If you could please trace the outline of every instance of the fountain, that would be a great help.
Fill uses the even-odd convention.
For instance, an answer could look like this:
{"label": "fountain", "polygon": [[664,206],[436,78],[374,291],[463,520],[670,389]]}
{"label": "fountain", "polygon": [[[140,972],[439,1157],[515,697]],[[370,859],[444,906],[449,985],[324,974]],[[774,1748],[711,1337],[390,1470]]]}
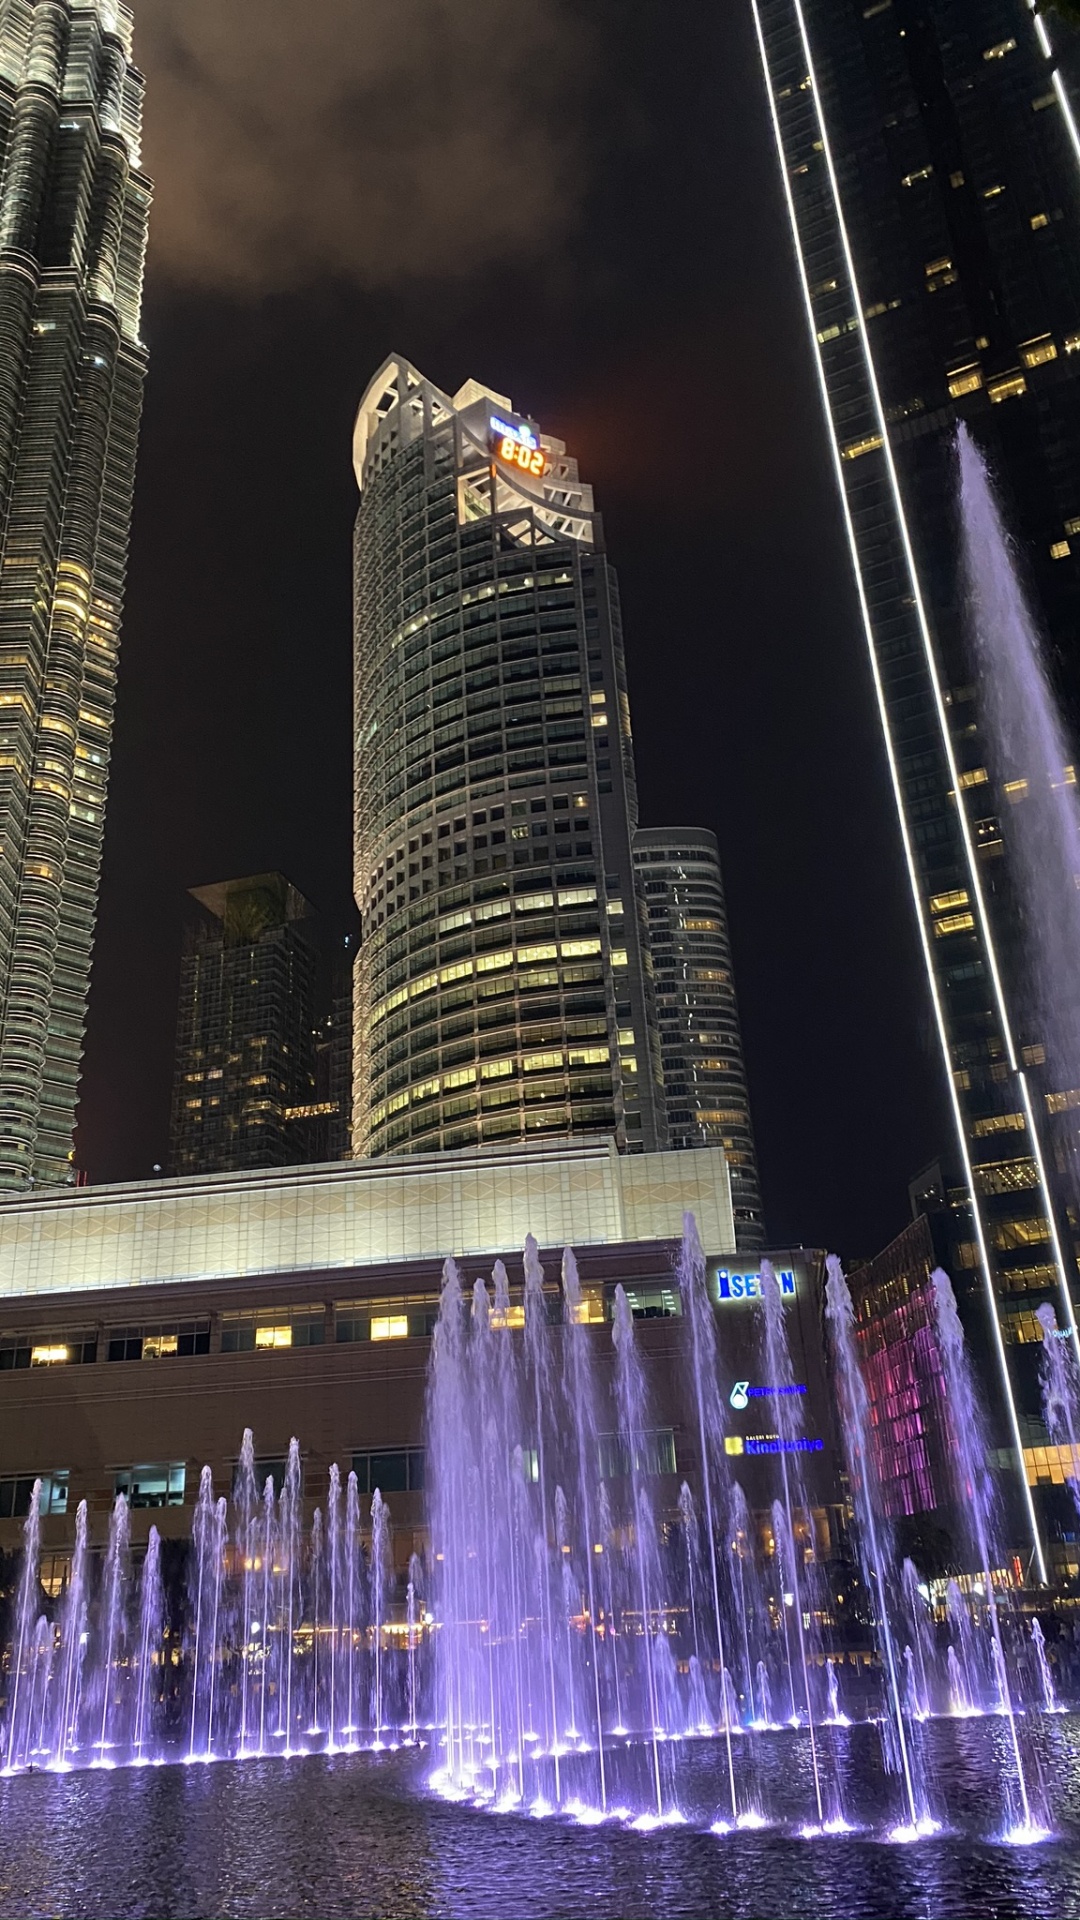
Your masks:
{"label": "fountain", "polygon": [[[1061,1714],[1063,1686],[1040,1620],[1021,1635],[999,1588],[993,1507],[967,1361],[947,1281],[934,1281],[974,1572],[956,1576],[936,1614],[912,1564],[898,1562],[875,1485],[849,1295],[839,1266],[831,1267],[828,1301],[869,1644],[847,1668],[804,1471],[805,1443],[782,1294],[766,1262],[752,1319],[774,1434],[749,1502],[726,1449],[723,1330],[693,1222],[688,1218],[674,1285],[682,1311],[664,1323],[664,1351],[685,1410],[677,1458],[671,1432],[652,1425],[653,1332],[636,1319],[629,1288],[585,1289],[569,1249],[555,1285],[530,1240],[516,1284],[502,1262],[466,1290],[454,1260],[446,1263],[430,1371],[427,1459],[429,1550],[396,1573],[390,1505],[332,1465],[322,1497],[306,1506],[299,1440],[259,1493],[253,1433],[244,1431],[230,1498],[203,1469],[188,1542],[164,1549],[155,1526],[141,1551],[125,1497],[115,1499],[105,1543],[93,1543],[81,1504],[65,1586],[53,1599],[38,1584],[41,1526],[36,1493],[26,1516],[0,1700],[2,1771],[351,1753],[429,1744],[428,1778],[439,1794],[502,1814],[630,1825],[639,1833],[690,1820],[722,1842],[771,1823],[796,1838],[840,1840],[869,1819],[884,1840],[918,1840],[951,1814],[945,1768],[931,1793],[931,1756],[962,1716],[964,1738],[996,1740],[1008,1763],[986,1762],[1008,1796],[1004,1838],[1027,1843],[1051,1830],[1032,1739],[1037,1716]],[[898,1805],[861,1804],[871,1746]],[[1073,1418],[1057,1369],[1050,1398]]]}

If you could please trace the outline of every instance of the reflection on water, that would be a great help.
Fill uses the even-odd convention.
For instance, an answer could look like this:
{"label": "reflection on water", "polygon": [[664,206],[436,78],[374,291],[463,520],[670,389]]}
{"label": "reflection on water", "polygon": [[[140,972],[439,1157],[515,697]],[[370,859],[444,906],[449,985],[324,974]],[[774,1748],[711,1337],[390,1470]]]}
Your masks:
{"label": "reflection on water", "polygon": [[[338,1915],[403,1920],[426,1916],[560,1920],[580,1915],[605,1920],[771,1920],[797,1913],[802,1920],[964,1920],[977,1913],[1003,1920],[1053,1920],[1080,1914],[1080,1722],[1069,1715],[1040,1726],[1040,1762],[1054,1806],[1059,1839],[1038,1849],[1009,1849],[966,1837],[985,1825],[985,1743],[1002,1737],[994,1723],[940,1724],[935,1744],[961,1831],[907,1847],[856,1837],[799,1841],[790,1827],[718,1837],[707,1830],[725,1790],[723,1754],[707,1742],[687,1754],[684,1826],[641,1835],[615,1826],[585,1829],[557,1820],[487,1814],[437,1800],[422,1785],[429,1756],[369,1754],[19,1777],[0,1781],[0,1913],[8,1920],[50,1915],[91,1920],[210,1920],[216,1916],[326,1920]],[[777,1785],[789,1780],[797,1807],[803,1736],[787,1733],[757,1742]],[[869,1797],[888,1792],[876,1769],[877,1742],[866,1728],[844,1734]]]}

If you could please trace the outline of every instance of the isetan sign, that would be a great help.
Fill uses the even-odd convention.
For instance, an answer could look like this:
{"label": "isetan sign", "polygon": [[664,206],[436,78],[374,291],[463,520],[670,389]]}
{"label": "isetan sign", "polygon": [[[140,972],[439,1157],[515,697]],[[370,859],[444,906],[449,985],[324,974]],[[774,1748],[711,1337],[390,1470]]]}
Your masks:
{"label": "isetan sign", "polygon": [[[718,1299],[722,1301],[734,1300],[761,1299],[762,1293],[761,1272],[741,1272],[720,1268],[716,1275]],[[775,1276],[782,1297],[794,1297],[796,1293],[795,1275],[791,1269],[776,1270]]]}

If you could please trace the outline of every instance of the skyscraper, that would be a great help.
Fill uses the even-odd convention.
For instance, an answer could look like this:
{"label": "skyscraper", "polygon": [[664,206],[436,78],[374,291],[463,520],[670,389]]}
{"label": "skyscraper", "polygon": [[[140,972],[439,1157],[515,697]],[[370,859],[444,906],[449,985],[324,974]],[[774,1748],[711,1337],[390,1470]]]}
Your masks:
{"label": "skyscraper", "polygon": [[346,1157],[350,1143],[347,1105],[349,1028],[344,1017],[344,948],[330,950],[321,924],[308,902],[280,873],[267,873],[191,890],[197,913],[189,926],[181,970],[176,1059],[170,1142],[170,1173],[185,1175],[302,1164]]}
{"label": "skyscraper", "polygon": [[356,976],[354,1146],[361,1155],[452,1147],[545,1134],[610,1131],[629,1149],[663,1146],[666,1134],[646,922],[631,856],[636,797],[618,596],[591,493],[567,450],[503,397],[471,380],[452,398],[396,356],[378,371],[360,402],[353,460],[361,496],[355,536],[355,891],[364,926]]}
{"label": "skyscraper", "polygon": [[[1059,1177],[1075,1148],[1075,1102],[1066,1070],[1025,1010],[1016,895],[1001,816],[1023,793],[997,787],[989,769],[985,713],[965,622],[955,442],[960,420],[988,456],[1059,671],[1073,726],[1080,711],[1080,539],[1080,135],[1051,41],[1066,30],[1020,0],[752,0],[803,291],[938,1030],[973,1209],[974,1234],[964,1258],[987,1279],[999,1430],[1033,1534],[1038,1534],[1023,1453],[1038,1433],[1032,1311],[1049,1296],[1071,1328],[1077,1212]],[[1073,1143],[1049,1131],[1065,1113]]]}
{"label": "skyscraper", "polygon": [[737,1245],[740,1251],[759,1252],[765,1243],[755,1149],[734,980],[725,901],[716,836],[706,829],[638,828],[634,838],[634,860],[645,897],[654,971],[669,1140],[671,1148],[722,1145],[729,1170]]}
{"label": "skyscraper", "polygon": [[143,79],[131,63],[132,9],[113,0],[3,0],[0,10],[0,842],[0,1188],[73,1180],[72,1141],[97,895],[138,423],[146,361],[139,320],[150,184],[138,169]]}

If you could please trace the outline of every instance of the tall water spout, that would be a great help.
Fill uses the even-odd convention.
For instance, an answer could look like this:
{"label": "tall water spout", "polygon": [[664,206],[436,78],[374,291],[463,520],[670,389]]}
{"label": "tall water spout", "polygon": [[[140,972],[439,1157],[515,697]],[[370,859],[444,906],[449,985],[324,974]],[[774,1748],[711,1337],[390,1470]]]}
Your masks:
{"label": "tall water spout", "polygon": [[38,1611],[40,1546],[40,1509],[41,1481],[37,1478],[33,1484],[23,1534],[23,1563],[17,1592],[15,1622],[15,1646],[10,1679],[11,1695],[9,1708],[5,1763],[7,1772],[24,1763],[30,1745],[27,1694],[30,1688],[35,1630]]}
{"label": "tall water spout", "polygon": [[344,1575],[346,1631],[345,1663],[346,1667],[346,1707],[343,1731],[349,1738],[349,1748],[355,1747],[355,1737],[359,1729],[358,1704],[358,1645],[363,1619],[363,1572],[361,1560],[359,1491],[356,1471],[349,1471],[346,1487],[345,1557]]}
{"label": "tall water spout", "polygon": [[136,1763],[149,1760],[157,1732],[156,1717],[159,1696],[156,1678],[156,1666],[162,1643],[165,1612],[160,1559],[160,1539],[157,1527],[151,1526],[141,1575],[138,1638],[138,1651],[136,1657],[136,1698],[132,1750]]}
{"label": "tall water spout", "polygon": [[252,1653],[256,1561],[258,1557],[258,1493],[255,1476],[253,1431],[245,1427],[243,1434],[234,1496],[236,1508],[236,1542],[241,1565],[241,1698],[240,1749],[242,1753],[248,1752],[251,1729]]}
{"label": "tall water spout", "polygon": [[1068,1449],[1070,1464],[1065,1476],[1074,1503],[1080,1515],[1080,1370],[1069,1330],[1059,1330],[1053,1306],[1044,1302],[1035,1311],[1042,1333],[1042,1349],[1040,1359],[1040,1380],[1045,1423],[1053,1442]]}
{"label": "tall water spout", "polygon": [[124,1702],[117,1698],[117,1683],[125,1676],[122,1664],[125,1653],[129,1539],[129,1520],[127,1499],[120,1493],[114,1503],[101,1599],[102,1637],[104,1656],[101,1678],[101,1704],[97,1742],[99,1760],[105,1763],[109,1747],[121,1745],[119,1721]]}
{"label": "tall water spout", "polygon": [[984,1583],[988,1622],[992,1637],[992,1659],[1008,1728],[1019,1806],[1016,1830],[1021,1837],[1047,1832],[1049,1823],[1044,1805],[1036,1805],[1028,1780],[1004,1651],[998,1601],[992,1576],[1000,1556],[994,1549],[994,1495],[987,1462],[988,1452],[985,1430],[952,1285],[944,1271],[936,1268],[932,1277],[936,1326],[948,1392],[953,1457],[958,1469],[961,1499]]}
{"label": "tall water spout", "polygon": [[646,1427],[646,1388],[640,1359],[636,1350],[633,1318],[624,1288],[619,1283],[615,1291],[613,1334],[617,1358],[616,1381],[621,1434],[627,1450],[632,1497],[631,1526],[635,1540],[641,1614],[642,1649],[644,1657],[657,1817],[662,1819],[664,1811],[659,1744],[660,1726],[652,1627],[654,1615],[655,1543],[652,1518],[642,1483],[639,1450]]}
{"label": "tall water spout", "polygon": [[294,1688],[296,1665],[295,1636],[302,1614],[301,1563],[301,1512],[302,1486],[299,1442],[294,1435],[290,1440],[279,1506],[278,1547],[281,1569],[278,1614],[281,1649],[279,1664],[279,1716],[278,1733],[284,1737],[284,1753],[292,1753],[295,1725]]}
{"label": "tall water spout", "polygon": [[[963,545],[971,634],[978,663],[983,706],[980,722],[988,737],[988,755],[1004,836],[1014,856],[1010,869],[1025,933],[1029,1021],[1045,1042],[1057,1088],[1077,1086],[1080,1076],[1080,894],[1075,878],[1080,871],[1080,795],[1065,732],[1050,685],[1045,651],[1021,583],[1019,557],[1004,527],[984,459],[965,424],[957,429]],[[1061,1272],[1062,1302],[1073,1321],[1065,1274]],[[1074,1144],[1072,1148],[1074,1194],[1080,1194]]]}
{"label": "tall water spout", "polygon": [[84,1498],[79,1504],[76,1515],[75,1541],[66,1596],[61,1609],[61,1651],[57,1711],[53,1749],[53,1765],[63,1770],[78,1747],[83,1663],[87,1639],[85,1624],[87,1605],[87,1505]]}
{"label": "tall water spout", "polygon": [[327,1752],[337,1751],[337,1736],[343,1717],[340,1713],[338,1695],[342,1662],[339,1642],[341,1625],[342,1585],[341,1509],[342,1503],[339,1466],[335,1463],[330,1466],[327,1502],[327,1589],[328,1611],[328,1731]]}
{"label": "tall water spout", "polygon": [[392,1570],[389,1511],[379,1489],[374,1490],[371,1506],[371,1584],[373,1652],[372,1716],[376,1746],[380,1745],[385,1722],[384,1681],[385,1668],[384,1631],[386,1621],[387,1599]]}
{"label": "tall water spout", "polygon": [[[717,1374],[717,1345],[714,1312],[707,1290],[706,1263],[693,1214],[687,1211],[684,1218],[678,1277],[683,1307],[689,1322],[692,1379],[705,1519],[706,1542],[717,1654],[721,1676],[728,1672],[717,1556],[717,1530],[728,1504],[723,1448],[724,1424]],[[729,1792],[732,1821],[738,1820],[731,1714],[725,1710],[724,1731]]]}
{"label": "tall water spout", "polygon": [[[794,1516],[797,1509],[809,1516],[809,1505],[792,1462],[801,1422],[797,1411],[798,1397],[790,1391],[794,1382],[782,1297],[771,1263],[763,1259],[761,1272],[766,1372],[774,1394],[774,1415],[780,1446],[779,1455],[783,1498],[774,1503],[773,1513],[784,1576],[791,1582],[791,1612],[794,1616],[817,1815],[818,1828],[844,1821],[838,1781],[832,1801],[826,1805],[822,1761],[815,1722],[816,1716],[811,1690],[809,1652],[804,1618],[812,1618],[812,1608],[805,1603],[806,1567],[796,1548]],[[780,1595],[784,1609],[788,1609],[787,1592]]]}
{"label": "tall water spout", "polygon": [[258,1753],[263,1754],[267,1751],[268,1715],[272,1666],[271,1621],[275,1540],[275,1490],[273,1476],[267,1475],[263,1487],[261,1525],[259,1531],[259,1548],[262,1564],[259,1584],[261,1618],[259,1624],[261,1638]]}
{"label": "tall water spout", "polygon": [[906,1719],[902,1689],[901,1655],[895,1641],[890,1614],[890,1573],[893,1557],[870,1438],[871,1425],[869,1399],[857,1353],[853,1302],[838,1258],[827,1257],[826,1310],[832,1333],[849,1475],[858,1524],[858,1542],[864,1580],[875,1607],[886,1679],[889,1717],[886,1723],[894,1738],[885,1745],[886,1764],[895,1762],[903,1780],[907,1829],[914,1833],[929,1831],[937,1824],[931,1820],[918,1749]]}
{"label": "tall water spout", "polygon": [[[582,1297],[576,1259],[570,1247],[563,1252],[562,1277],[565,1328],[563,1346],[566,1397],[573,1416],[577,1503],[584,1537],[583,1556],[588,1604],[589,1655],[597,1745],[601,1810],[607,1811],[607,1780],[602,1703],[597,1582],[595,1566],[596,1518],[593,1508],[598,1450],[595,1383],[593,1375],[591,1338],[586,1321],[587,1306]],[[567,1658],[572,1673],[572,1654]]]}

